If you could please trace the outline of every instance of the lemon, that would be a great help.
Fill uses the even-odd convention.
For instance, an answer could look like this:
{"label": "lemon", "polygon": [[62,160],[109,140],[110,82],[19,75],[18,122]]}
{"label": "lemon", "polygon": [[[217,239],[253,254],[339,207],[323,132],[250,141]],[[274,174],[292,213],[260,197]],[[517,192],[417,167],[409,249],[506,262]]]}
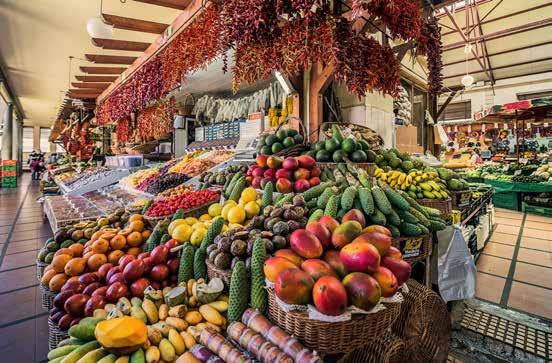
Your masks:
{"label": "lemon", "polygon": [[231,209],[238,204],[234,202],[235,203],[234,205],[230,204],[226,205],[222,208],[221,215],[225,220],[228,220],[228,214]]}
{"label": "lemon", "polygon": [[220,215],[222,210],[222,206],[218,203],[213,203],[215,204],[210,205],[208,209],[208,213],[211,217],[215,217]]}
{"label": "lemon", "polygon": [[205,228],[205,226],[204,222],[201,222],[199,221],[195,223],[191,226],[192,228],[192,230],[201,229],[201,228]]}
{"label": "lemon", "polygon": [[235,223],[239,224],[243,223],[246,217],[246,215],[245,211],[243,207],[239,205],[236,206],[231,208],[229,212],[228,213],[228,221],[231,223]]}
{"label": "lemon", "polygon": [[241,199],[243,199],[246,203],[249,202],[254,201],[257,199],[257,195],[256,190],[252,187],[248,187],[244,189],[241,194]]}
{"label": "lemon", "polygon": [[190,243],[195,246],[199,246],[202,242],[207,232],[208,231],[204,228],[200,228],[193,231],[190,237]]}
{"label": "lemon", "polygon": [[189,241],[192,233],[193,232],[192,227],[185,223],[179,225],[175,228],[173,232],[172,237],[173,238],[180,242],[185,242]]}
{"label": "lemon", "polygon": [[223,206],[231,205],[234,206],[238,204],[233,200],[231,199],[229,199],[225,201]]}
{"label": "lemon", "polygon": [[204,214],[199,217],[199,221],[203,221],[202,222],[204,221],[211,220],[211,216],[208,214]]}
{"label": "lemon", "polygon": [[247,218],[249,219],[260,214],[260,208],[258,204],[254,201],[249,201],[245,206],[245,210]]}
{"label": "lemon", "polygon": [[183,219],[176,219],[169,224],[168,229],[168,234],[172,236],[172,234],[174,230],[178,225],[184,224],[187,222]]}
{"label": "lemon", "polygon": [[187,217],[185,220],[187,224],[191,226],[195,224],[197,221],[198,223],[198,219],[194,217]]}
{"label": "lemon", "polygon": [[246,202],[242,199],[240,199],[238,203],[238,207],[239,206],[243,207],[241,208],[245,207],[245,206],[247,202]]}

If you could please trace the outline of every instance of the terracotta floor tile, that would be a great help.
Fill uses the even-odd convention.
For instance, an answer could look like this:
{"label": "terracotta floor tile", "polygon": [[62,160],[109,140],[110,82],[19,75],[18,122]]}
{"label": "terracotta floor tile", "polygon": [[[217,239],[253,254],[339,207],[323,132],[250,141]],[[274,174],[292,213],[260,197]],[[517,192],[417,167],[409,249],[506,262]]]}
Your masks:
{"label": "terracotta floor tile", "polygon": [[552,225],[547,223],[534,221],[526,221],[524,225],[524,228],[530,228],[534,229],[543,230],[550,232],[552,232]]}
{"label": "terracotta floor tile", "polygon": [[497,242],[510,245],[516,245],[518,237],[517,235],[516,235],[501,233],[494,231],[490,238],[490,241]]}
{"label": "terracotta floor tile", "polygon": [[37,251],[29,251],[15,254],[7,255],[4,258],[0,271],[4,270],[32,264],[36,262]]}
{"label": "terracotta floor tile", "polygon": [[520,227],[518,226],[513,226],[500,224],[496,227],[495,232],[508,234],[517,235],[519,234],[519,231]]}
{"label": "terracotta floor tile", "polygon": [[550,319],[552,319],[552,306],[550,303],[552,300],[552,290],[537,287],[514,281],[512,284],[511,291],[509,297],[508,306],[527,312]]}
{"label": "terracotta floor tile", "polygon": [[525,282],[536,285],[552,289],[552,268],[548,268],[539,266],[532,265],[522,262],[517,262],[515,268],[514,279],[521,282]]}
{"label": "terracotta floor tile", "polygon": [[546,252],[533,250],[524,248],[520,248],[518,252],[517,260],[547,267],[552,268],[552,252]]}
{"label": "terracotta floor tile", "polygon": [[518,226],[518,227],[521,226],[522,219],[518,219],[504,218],[499,217],[495,218],[495,223],[499,225]]}
{"label": "terracotta floor tile", "polygon": [[511,261],[505,259],[482,254],[479,258],[477,264],[477,270],[483,272],[504,277],[507,277],[509,270]]}
{"label": "terracotta floor tile", "polygon": [[36,273],[36,265],[16,270],[2,272],[0,270],[0,293],[15,289],[37,284],[38,283]]}
{"label": "terracotta floor tile", "polygon": [[22,362],[29,363],[42,361],[46,359],[48,340],[48,335],[47,316],[43,316],[36,319],[32,319],[15,325],[0,329],[0,336],[4,337],[0,345],[0,355],[4,362]]}
{"label": "terracotta floor tile", "polygon": [[46,309],[42,308],[38,302],[40,301],[40,292],[38,286],[26,289],[20,290],[12,293],[0,295],[0,309],[3,311],[9,311],[9,314],[0,314],[0,325],[6,324],[6,323],[38,314],[47,311]]}
{"label": "terracotta floor tile", "polygon": [[540,216],[539,215],[527,214],[526,217],[526,221],[532,221],[541,222],[545,223],[552,224],[552,217]]}
{"label": "terracotta floor tile", "polygon": [[10,241],[18,241],[30,239],[46,238],[46,239],[51,236],[52,236],[52,232],[49,230],[43,231],[45,230],[28,230],[30,231],[25,231],[14,233],[13,233],[11,238]]}
{"label": "terracotta floor tile", "polygon": [[485,254],[503,258],[512,259],[514,251],[514,246],[497,243],[493,242],[488,242],[483,251]]}
{"label": "terracotta floor tile", "polygon": [[552,239],[548,240],[541,239],[528,237],[522,237],[520,241],[520,246],[522,247],[540,250],[550,252],[552,252]]}
{"label": "terracotta floor tile", "polygon": [[484,273],[478,272],[477,274],[476,293],[476,297],[490,301],[496,303],[500,303],[506,279],[490,275]]}
{"label": "terracotta floor tile", "polygon": [[542,230],[528,228],[524,228],[522,232],[522,236],[527,237],[539,238],[541,239],[550,240],[550,232],[549,232]]}
{"label": "terracotta floor tile", "polygon": [[7,251],[7,255],[29,251],[34,250],[36,250],[40,248],[44,245],[41,241],[42,240],[30,240],[20,243],[10,243],[8,246]]}

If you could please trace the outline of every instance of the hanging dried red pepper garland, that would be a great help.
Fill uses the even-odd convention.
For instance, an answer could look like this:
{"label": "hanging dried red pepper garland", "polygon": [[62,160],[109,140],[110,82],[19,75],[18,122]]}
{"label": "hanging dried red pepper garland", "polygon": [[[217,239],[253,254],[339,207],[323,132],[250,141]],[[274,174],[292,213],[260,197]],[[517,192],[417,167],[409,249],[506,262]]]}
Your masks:
{"label": "hanging dried red pepper garland", "polygon": [[440,91],[443,85],[442,72],[443,65],[442,58],[442,53],[441,30],[436,17],[432,15],[424,22],[418,41],[417,54],[427,56],[428,60],[428,66],[429,72],[428,77],[429,93],[436,96]]}
{"label": "hanging dried red pepper garland", "polygon": [[175,111],[174,99],[171,98],[170,100],[161,102],[154,106],[145,109],[139,112],[136,120],[137,122],[136,132],[138,137],[141,141],[150,141],[153,139],[159,140],[164,138],[172,132],[172,118],[176,110]]}
{"label": "hanging dried red pepper garland", "polygon": [[353,0],[352,8],[355,15],[358,15],[360,9],[366,10],[371,14],[379,18],[389,30],[393,38],[399,37],[405,40],[410,40],[415,39],[420,35],[422,25],[421,10],[417,1],[413,0]]}
{"label": "hanging dried red pepper garland", "polygon": [[115,129],[118,143],[121,144],[127,143],[132,135],[132,132],[129,118],[125,118],[118,121]]}

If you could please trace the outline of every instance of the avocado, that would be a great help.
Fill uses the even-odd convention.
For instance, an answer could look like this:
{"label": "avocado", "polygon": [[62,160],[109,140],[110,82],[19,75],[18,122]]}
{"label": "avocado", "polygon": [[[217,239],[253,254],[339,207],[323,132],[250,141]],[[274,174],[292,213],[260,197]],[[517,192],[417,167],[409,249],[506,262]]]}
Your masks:
{"label": "avocado", "polygon": [[357,147],[356,142],[354,139],[350,138],[345,138],[347,139],[344,139],[341,145],[342,150],[349,154],[353,153],[356,149]]}
{"label": "avocado", "polygon": [[265,145],[266,136],[262,136],[259,138],[258,147],[261,147]]}
{"label": "avocado", "polygon": [[260,148],[260,154],[269,155],[273,154],[272,153],[272,151],[271,146],[265,145]]}
{"label": "avocado", "polygon": [[332,158],[335,163],[343,162],[346,157],[347,159],[347,154],[345,151],[341,150],[337,150],[333,153]]}
{"label": "avocado", "polygon": [[377,154],[374,160],[375,163],[379,165],[378,166],[385,161],[385,159],[383,155],[379,154],[378,156]]}
{"label": "avocado", "polygon": [[289,136],[285,138],[282,143],[285,148],[288,148],[295,145],[295,143],[293,137],[289,137]]}
{"label": "avocado", "polygon": [[317,152],[313,150],[312,150],[305,152],[304,156],[305,155],[306,155],[310,156],[316,160],[318,159],[316,158]]}
{"label": "avocado", "polygon": [[331,153],[339,149],[340,145],[340,144],[337,140],[332,138],[333,139],[330,139],[326,140],[325,145],[325,150]]}
{"label": "avocado", "polygon": [[298,131],[292,128],[288,128],[290,129],[287,129],[287,136],[290,137],[296,137],[294,136],[298,135]]}
{"label": "avocado", "polygon": [[284,146],[279,142],[275,142],[277,143],[272,144],[272,153],[277,153],[283,150],[284,148]]}
{"label": "avocado", "polygon": [[351,155],[351,161],[358,163],[363,163],[367,162],[367,155],[364,151],[360,150],[355,150]]}
{"label": "avocado", "polygon": [[357,143],[360,149],[361,149],[366,152],[366,151],[370,150],[370,147],[368,143],[364,140],[358,140]]}
{"label": "avocado", "polygon": [[317,151],[315,159],[319,162],[330,162],[331,160],[331,156],[332,156],[328,151],[324,150]]}

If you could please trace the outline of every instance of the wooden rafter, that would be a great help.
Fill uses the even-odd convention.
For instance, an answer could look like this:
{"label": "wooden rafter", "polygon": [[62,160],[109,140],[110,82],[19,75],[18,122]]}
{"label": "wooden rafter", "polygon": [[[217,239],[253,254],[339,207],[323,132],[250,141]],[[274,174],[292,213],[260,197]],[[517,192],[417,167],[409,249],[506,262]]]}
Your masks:
{"label": "wooden rafter", "polygon": [[74,94],[95,94],[95,93],[99,94],[103,91],[101,89],[97,89],[91,88],[93,89],[69,89],[68,92]]}
{"label": "wooden rafter", "polygon": [[110,83],[105,83],[85,82],[72,82],[71,85],[76,88],[87,89],[97,89],[102,90],[108,87]]}
{"label": "wooden rafter", "polygon": [[116,80],[118,76],[92,76],[82,75],[78,75],[74,77],[79,81],[84,82],[112,82]]}
{"label": "wooden rafter", "polygon": [[159,23],[150,21],[131,18],[123,17],[115,15],[109,14],[101,14],[107,23],[113,25],[115,28],[133,31],[144,32],[148,33],[159,34],[163,33],[168,26],[168,24]]}
{"label": "wooden rafter", "polygon": [[[547,58],[543,58],[534,60],[515,63],[501,66],[494,67],[493,70],[498,70],[516,67],[530,64],[543,62],[552,60],[552,57],[545,57]],[[461,74],[457,74],[443,77],[443,79],[448,79],[452,78],[461,77],[465,74],[463,73]],[[483,73],[484,71],[483,70],[479,71],[471,72],[472,76],[474,74]]]}
{"label": "wooden rafter", "polygon": [[97,67],[85,66],[81,66],[80,69],[82,72],[90,74],[121,74],[127,68],[121,67]]}
{"label": "wooden rafter", "polygon": [[458,92],[459,91],[455,90],[451,92],[445,101],[440,107],[436,115],[435,116],[435,121],[437,121],[448,105],[455,97]]}
{"label": "wooden rafter", "polygon": [[107,55],[93,54],[85,54],[85,58],[89,61],[98,64],[116,64],[129,65],[133,63],[138,57],[128,56]]}
{"label": "wooden rafter", "polygon": [[[476,7],[475,5],[475,16],[477,21],[478,27],[479,36],[483,38],[480,44],[481,44],[481,48],[485,61],[485,63],[490,75],[491,84],[494,85],[495,83],[495,79],[492,66],[488,52],[488,50],[486,42],[484,38],[483,29],[481,24],[481,20],[477,5]],[[473,9],[472,11],[472,16],[473,14]],[[493,91],[494,93],[494,89],[493,87]]]}
{"label": "wooden rafter", "polygon": [[98,97],[98,94],[81,94],[67,93],[67,96],[71,98],[78,99],[94,99]]}
{"label": "wooden rafter", "polygon": [[115,50],[128,51],[134,51],[141,52],[145,51],[148,47],[150,43],[142,42],[131,41],[110,39],[95,38],[91,38],[92,44],[103,49]]}
{"label": "wooden rafter", "polygon": [[135,1],[149,4],[154,5],[166,7],[179,10],[184,10],[191,2],[191,0],[135,0]]}

